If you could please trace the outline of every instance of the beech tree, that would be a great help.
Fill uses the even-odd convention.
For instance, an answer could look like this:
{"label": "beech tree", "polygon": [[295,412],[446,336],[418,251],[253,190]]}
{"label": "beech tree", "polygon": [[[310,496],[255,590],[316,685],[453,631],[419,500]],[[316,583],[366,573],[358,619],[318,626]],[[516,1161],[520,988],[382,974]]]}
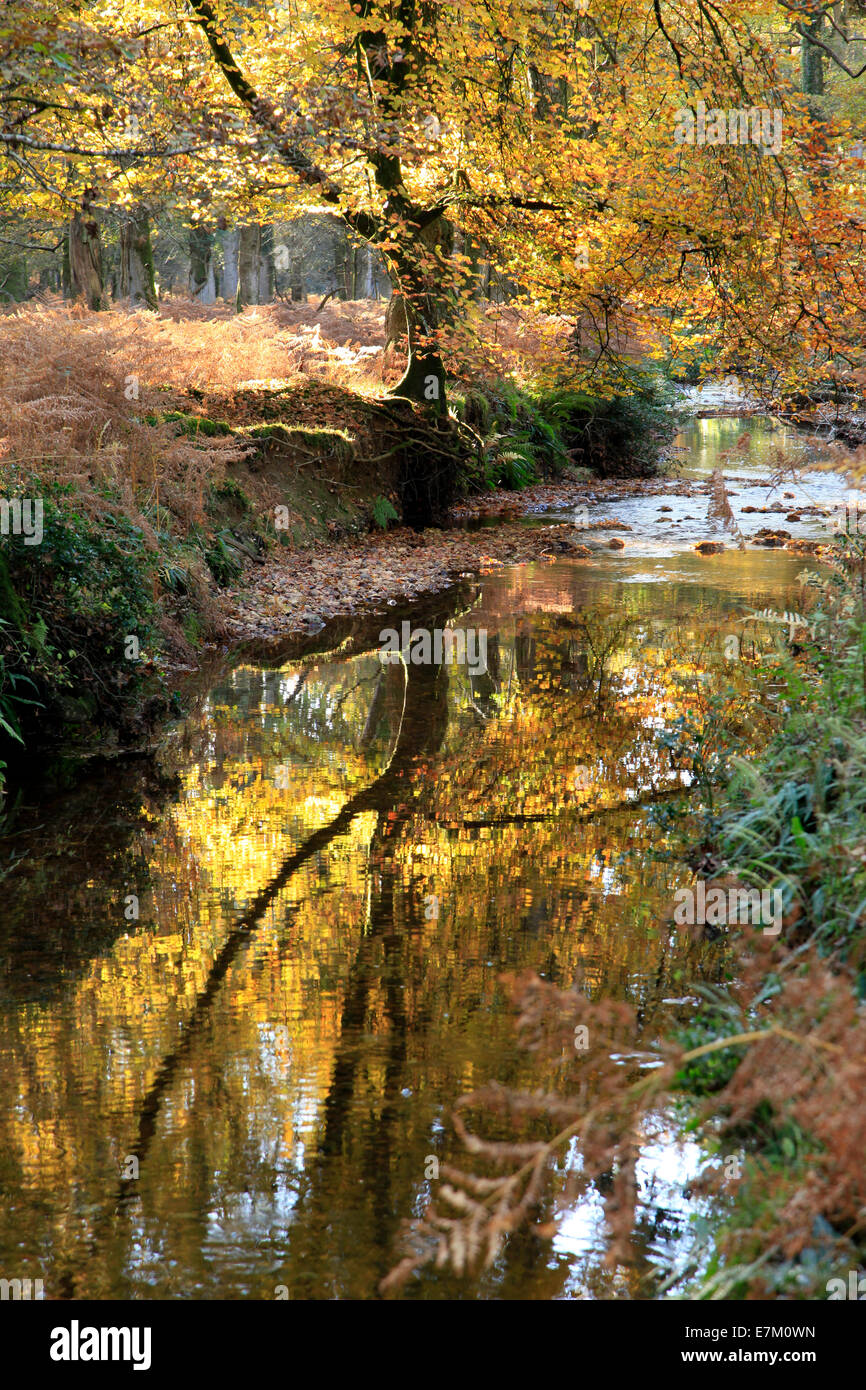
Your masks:
{"label": "beech tree", "polygon": [[[15,3],[0,39],[3,184],[10,211],[75,226],[77,272],[84,277],[82,225],[169,201],[194,227],[258,228],[314,211],[340,217],[352,239],[381,255],[405,310],[409,340],[406,372],[394,390],[444,417],[446,368],[459,364],[459,340],[477,321],[478,252],[523,304],[580,328],[573,383],[600,391],[629,390],[630,366],[622,342],[639,341],[643,356],[693,348],[713,355],[716,367],[753,373],[783,394],[820,380],[856,387],[863,370],[863,161],[853,152],[856,123],[804,86],[801,53],[811,88],[836,73],[856,76],[860,17],[839,25],[835,6],[804,0],[747,0],[733,12],[702,0],[685,7],[662,0],[528,0],[518,6],[506,0],[307,0],[283,5],[260,0],[94,0],[59,6]],[[780,113],[780,147],[729,137],[728,119],[754,110]],[[677,144],[678,113],[702,104],[710,114],[709,139]],[[91,280],[99,261],[90,228]],[[251,270],[241,301],[254,299]]]}

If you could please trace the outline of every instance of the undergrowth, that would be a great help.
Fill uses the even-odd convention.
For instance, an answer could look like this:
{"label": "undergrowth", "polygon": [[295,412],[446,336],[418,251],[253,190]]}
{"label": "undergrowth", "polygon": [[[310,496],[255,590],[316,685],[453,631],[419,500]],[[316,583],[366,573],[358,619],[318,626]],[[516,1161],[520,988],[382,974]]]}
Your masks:
{"label": "undergrowth", "polygon": [[[0,650],[5,733],[22,745],[31,741],[70,742],[77,728],[89,724],[123,730],[134,696],[143,694],[148,681],[148,655],[159,634],[153,594],[154,557],[140,528],[125,518],[106,513],[99,525],[77,508],[70,489],[55,488],[43,497],[43,535],[36,564],[24,535],[0,535]],[[152,714],[163,705],[154,688]]]}
{"label": "undergrowth", "polygon": [[[226,590],[272,546],[306,544],[397,522],[428,525],[432,498],[443,519],[457,489],[518,488],[581,463],[603,474],[649,472],[671,423],[665,399],[647,378],[630,395],[597,402],[575,392],[522,388],[506,377],[453,395],[453,418],[434,434],[384,400],[368,344],[381,328],[381,308],[352,304],[320,314],[310,306],[273,307],[240,315],[177,300],[162,305],[158,314],[27,307],[0,316],[0,486],[4,499],[44,499],[47,537],[38,547],[4,535],[0,555],[0,762],[10,762],[24,741],[75,743],[87,724],[127,736],[134,710],[155,713],[159,705],[157,666],[123,656],[124,639],[135,637],[151,659],[167,654],[188,662],[199,643],[225,635]],[[506,371],[534,341],[536,356],[549,357],[549,332],[504,308],[494,329]]]}
{"label": "undergrowth", "polygon": [[677,426],[677,417],[671,393],[657,376],[638,376],[630,393],[601,398],[566,388],[533,390],[502,379],[452,393],[452,413],[477,436],[476,454],[468,459],[459,488],[464,493],[501,487],[517,491],[543,477],[557,476],[572,468],[587,469],[601,477],[647,477],[658,471],[659,461]]}

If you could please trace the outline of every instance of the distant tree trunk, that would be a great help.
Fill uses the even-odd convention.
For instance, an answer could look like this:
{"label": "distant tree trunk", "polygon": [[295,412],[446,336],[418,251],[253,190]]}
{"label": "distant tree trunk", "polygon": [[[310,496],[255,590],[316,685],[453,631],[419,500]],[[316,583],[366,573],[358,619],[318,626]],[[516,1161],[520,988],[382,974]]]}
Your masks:
{"label": "distant tree trunk", "polygon": [[373,299],[376,293],[375,278],[374,253],[369,245],[365,245],[361,248],[363,271],[361,297],[367,299]]}
{"label": "distant tree trunk", "polygon": [[72,298],[82,298],[91,310],[100,310],[108,307],[103,274],[103,261],[100,229],[92,208],[95,193],[93,189],[87,188],[82,197],[81,209],[74,214],[69,226],[69,255]]}
{"label": "distant tree trunk", "polygon": [[[824,91],[823,51],[809,40],[820,38],[823,25],[823,14],[819,13],[809,22],[803,21],[800,49],[802,91],[807,97],[810,114],[816,125],[815,137],[818,144],[824,151],[827,147],[826,130],[821,101]],[[823,182],[827,173],[818,172],[816,176],[818,182]]]}
{"label": "distant tree trunk", "polygon": [[28,297],[29,280],[26,257],[22,256],[17,256],[7,263],[0,275],[0,301],[7,302],[19,302]]}
{"label": "distant tree trunk", "polygon": [[275,279],[274,261],[273,257],[274,249],[274,235],[273,226],[268,224],[260,228],[258,284],[258,294],[256,302],[260,304],[271,303],[274,297]]}
{"label": "distant tree trunk", "polygon": [[534,118],[540,121],[548,120],[550,113],[550,100],[547,88],[547,80],[534,64],[530,64],[528,70],[530,91],[533,99],[533,112]]}
{"label": "distant tree trunk", "polygon": [[154,267],[148,215],[143,209],[136,209],[121,223],[120,236],[120,294],[124,299],[128,297],[131,308],[144,307],[155,311],[157,307]]}
{"label": "distant tree trunk", "polygon": [[222,296],[226,301],[236,303],[237,299],[239,278],[239,253],[240,233],[239,229],[231,229],[224,232],[222,239],[224,269],[223,273]]}
{"label": "distant tree trunk", "polygon": [[[823,51],[810,41],[811,38],[820,39],[824,15],[818,13],[810,23],[803,23],[802,27],[804,32],[800,43],[801,77],[803,93],[811,97],[823,95],[824,89],[823,64]],[[815,103],[809,102],[816,115]]]}
{"label": "distant tree trunk", "polygon": [[247,305],[257,303],[259,266],[259,245],[260,235],[259,228],[253,224],[240,227],[238,259],[238,279],[237,304],[238,310]]}
{"label": "distant tree trunk", "polygon": [[350,296],[347,281],[347,266],[350,250],[346,236],[342,236],[337,239],[334,245],[334,251],[333,272],[337,297],[343,302]]}
{"label": "distant tree trunk", "polygon": [[190,294],[204,304],[213,304],[216,298],[216,287],[213,260],[213,233],[208,227],[196,226],[190,229],[189,238],[189,247],[190,269],[189,284]]}
{"label": "distant tree trunk", "polygon": [[373,297],[374,291],[373,283],[374,279],[373,256],[372,250],[365,242],[353,248],[352,257],[352,299],[369,299]]}
{"label": "distant tree trunk", "polygon": [[479,303],[489,292],[490,264],[483,256],[482,248],[479,242],[469,234],[455,229],[455,242],[454,249],[462,254],[467,259],[467,268],[466,272],[468,284],[473,300]]}
{"label": "distant tree trunk", "polygon": [[64,299],[69,299],[72,295],[72,287],[70,257],[70,240],[68,228],[63,238],[61,274],[61,287]]}
{"label": "distant tree trunk", "polygon": [[239,242],[237,306],[239,310],[245,306],[267,302],[272,293],[272,262],[268,247],[268,232],[272,242],[272,229],[255,224],[241,226]]}
{"label": "distant tree trunk", "polygon": [[299,256],[292,259],[290,267],[290,282],[291,298],[293,302],[302,302],[305,298],[302,264],[302,260]]}

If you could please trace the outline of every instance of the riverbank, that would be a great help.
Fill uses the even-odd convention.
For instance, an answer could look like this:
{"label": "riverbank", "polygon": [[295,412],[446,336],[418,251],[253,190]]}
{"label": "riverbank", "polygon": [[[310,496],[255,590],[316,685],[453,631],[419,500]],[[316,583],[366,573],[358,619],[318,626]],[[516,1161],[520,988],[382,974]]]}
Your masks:
{"label": "riverbank", "polygon": [[314,631],[329,620],[444,588],[461,572],[561,553],[582,554],[581,542],[563,530],[528,535],[516,527],[488,542],[442,529],[452,503],[557,478],[562,499],[576,502],[585,495],[578,479],[614,474],[638,481],[654,472],[675,424],[666,391],[649,377],[626,396],[598,400],[534,380],[531,324],[503,308],[502,323],[481,327],[505,334],[491,358],[514,376],[482,375],[449,383],[449,413],[442,422],[383,392],[390,371],[367,340],[380,329],[384,306],[350,305],[321,314],[313,305],[246,314],[206,313],[187,302],[162,306],[158,315],[59,308],[0,315],[0,404],[4,419],[0,477],[0,761],[11,765],[23,751],[140,747],[160,720],[181,710],[176,674],[195,667],[209,648]]}
{"label": "riverbank", "polygon": [[[313,635],[335,619],[387,611],[392,605],[440,592],[462,578],[499,567],[569,557],[578,561],[646,546],[648,526],[634,527],[621,516],[624,502],[657,505],[652,522],[665,524],[674,544],[678,544],[671,504],[709,514],[697,527],[693,549],[707,555],[744,542],[720,528],[710,483],[667,476],[644,480],[557,479],[522,490],[475,495],[455,508],[455,527],[417,532],[402,526],[333,539],[336,521],[321,507],[306,532],[299,519],[294,545],[266,545],[250,520],[247,494],[237,481],[223,482],[209,514],[213,531],[202,555],[200,538],[179,545],[165,532],[154,549],[134,527],[112,516],[109,523],[64,506],[64,498],[47,499],[37,578],[32,575],[34,548],[22,542],[0,554],[7,576],[5,682],[0,696],[47,699],[46,739],[93,750],[94,735],[108,752],[148,741],[156,721],[182,709],[166,692],[197,667],[209,649]],[[821,546],[775,526],[759,527],[748,543],[814,554]],[[10,719],[23,712],[31,748],[40,744],[40,705],[15,707],[14,699],[5,706]],[[314,476],[302,501],[298,487],[291,496],[297,511],[328,486]],[[774,516],[791,504],[776,503],[753,510]],[[13,592],[30,597],[30,620]],[[90,582],[80,582],[84,565]]]}
{"label": "riverbank", "polygon": [[856,529],[841,533],[824,552],[822,569],[808,577],[803,605],[815,620],[792,651],[782,651],[774,672],[773,703],[778,712],[776,735],[755,759],[735,763],[720,812],[706,815],[703,838],[712,849],[699,870],[711,880],[730,875],[777,897],[778,937],[757,942],[745,932],[737,943],[736,983],[712,999],[691,1044],[753,1033],[746,1045],[723,1051],[715,1075],[699,1061],[685,1083],[694,1094],[714,1093],[702,1108],[716,1129],[719,1154],[744,1146],[735,1181],[716,1183],[726,1202],[725,1218],[716,1229],[712,1256],[694,1287],[702,1297],[847,1298],[847,1271],[863,1268],[866,1203],[866,1061],[866,853],[866,801],[861,780],[866,736],[866,619],[862,543]]}

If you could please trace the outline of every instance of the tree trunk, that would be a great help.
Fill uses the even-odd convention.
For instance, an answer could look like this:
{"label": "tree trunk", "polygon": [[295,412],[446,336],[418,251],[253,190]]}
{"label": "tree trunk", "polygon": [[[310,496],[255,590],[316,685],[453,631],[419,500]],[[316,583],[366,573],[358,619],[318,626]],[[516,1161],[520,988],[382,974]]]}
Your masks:
{"label": "tree trunk", "polygon": [[[391,394],[408,398],[428,408],[435,415],[445,415],[447,411],[444,368],[437,339],[437,331],[453,320],[455,309],[456,270],[450,259],[453,247],[453,225],[440,215],[418,231],[417,255],[403,254],[397,259],[391,251],[395,267],[398,291],[402,300],[406,323],[407,347],[407,364],[403,377],[391,390]],[[400,312],[395,305],[392,314]]]}
{"label": "tree trunk", "polygon": [[231,229],[224,233],[222,239],[224,269],[223,274],[222,297],[227,301],[236,303],[237,299],[239,278],[239,253],[240,233],[239,229]]}
{"label": "tree trunk", "polygon": [[259,266],[258,279],[258,297],[256,303],[265,304],[272,302],[274,297],[275,278],[273,254],[274,248],[274,237],[273,226],[268,224],[260,228]]}
{"label": "tree trunk", "polygon": [[407,365],[403,377],[391,390],[389,394],[409,399],[427,407],[435,414],[444,415],[446,410],[445,369],[438,351],[430,348],[413,347],[411,333]]}
{"label": "tree trunk", "polygon": [[214,304],[216,297],[216,286],[213,262],[213,235],[210,229],[202,226],[195,226],[190,229],[189,240],[189,250],[190,266],[189,287],[191,295],[204,304]]}
{"label": "tree trunk", "polygon": [[243,309],[248,304],[261,304],[260,296],[261,280],[261,228],[254,223],[241,228],[238,249],[238,310]]}
{"label": "tree trunk", "polygon": [[391,347],[400,347],[407,334],[407,323],[405,305],[403,296],[395,290],[389,299],[385,314],[385,349],[386,353]]}
{"label": "tree trunk", "polygon": [[148,215],[141,209],[136,209],[123,221],[120,231],[120,296],[129,299],[130,308],[143,307],[155,311],[157,307],[153,256]]}
{"label": "tree trunk", "polygon": [[395,290],[389,310],[390,328],[395,330],[401,310],[405,314],[407,357],[405,373],[388,394],[423,408],[423,415],[415,409],[407,417],[406,441],[401,453],[399,488],[404,522],[418,531],[429,525],[445,525],[453,498],[461,446],[459,432],[448,416],[446,397],[446,374],[440,346],[440,330],[455,322],[463,279],[451,255],[453,227],[441,215],[424,225],[415,221],[413,238],[413,220],[402,208],[406,241],[397,247],[392,237],[386,252]]}
{"label": "tree trunk", "polygon": [[76,212],[71,221],[69,229],[69,250],[71,287],[73,298],[82,298],[93,311],[108,308],[103,273],[103,262],[100,229],[92,210],[93,190],[87,189],[82,198],[81,210]]}
{"label": "tree trunk", "polygon": [[[823,95],[824,90],[823,69],[823,51],[809,41],[809,37],[820,38],[823,21],[823,16],[819,13],[810,24],[803,23],[804,34],[808,36],[801,37],[800,53],[802,89],[805,94],[811,97]],[[809,106],[816,117],[819,113],[816,103],[810,101]]]}

